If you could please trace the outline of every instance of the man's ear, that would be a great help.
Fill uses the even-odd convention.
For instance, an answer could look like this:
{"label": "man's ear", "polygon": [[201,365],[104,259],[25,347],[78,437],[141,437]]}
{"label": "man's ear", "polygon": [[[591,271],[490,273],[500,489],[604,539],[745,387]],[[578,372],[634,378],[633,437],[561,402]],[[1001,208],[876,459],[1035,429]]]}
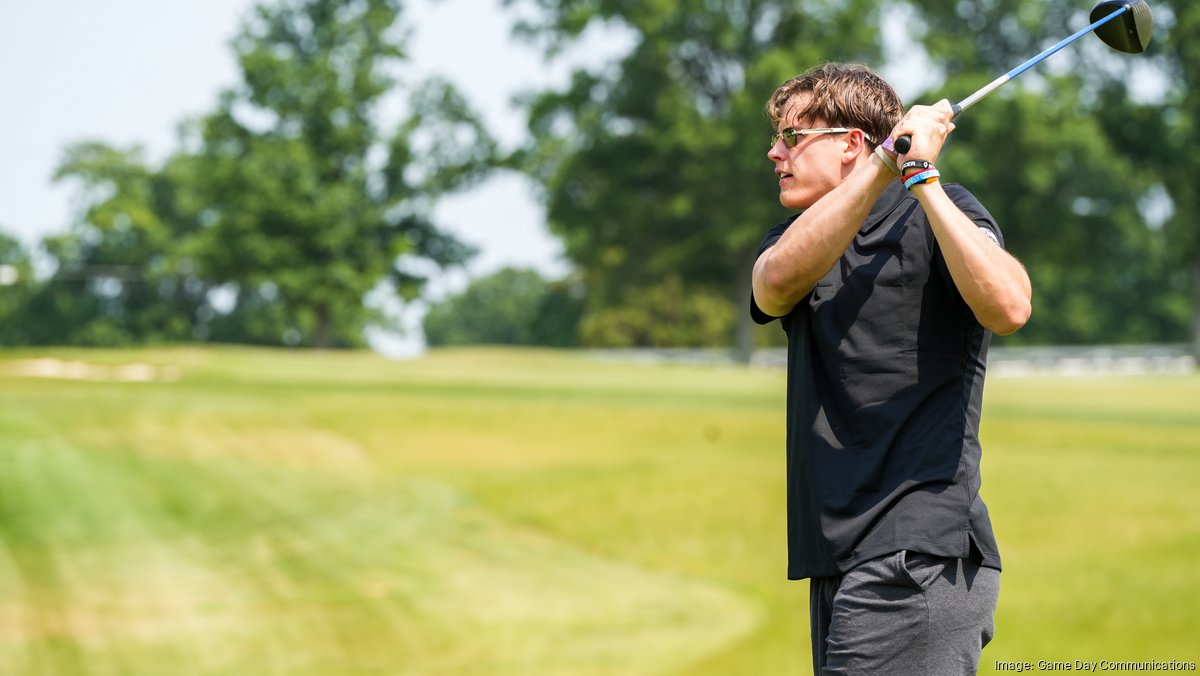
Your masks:
{"label": "man's ear", "polygon": [[863,132],[857,129],[852,129],[846,136],[847,145],[843,154],[843,164],[852,164],[857,161],[860,155],[872,152]]}

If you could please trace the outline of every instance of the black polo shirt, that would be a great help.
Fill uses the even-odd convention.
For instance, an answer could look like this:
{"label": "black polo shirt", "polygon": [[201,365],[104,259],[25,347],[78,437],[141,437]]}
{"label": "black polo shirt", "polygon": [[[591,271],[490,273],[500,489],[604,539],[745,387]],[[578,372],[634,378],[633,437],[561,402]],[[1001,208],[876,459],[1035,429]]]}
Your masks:
{"label": "black polo shirt", "polygon": [[[840,260],[780,323],[788,336],[787,428],[787,471],[789,579],[840,574],[868,559],[904,549],[942,556],[967,558],[975,547],[988,567],[1000,568],[1000,560],[986,507],[980,498],[980,446],[978,434],[989,332],[980,325],[956,289],[925,214],[914,197],[895,182],[877,200],[863,226]],[[948,183],[944,190],[965,214],[1002,244],[1003,238],[992,216],[962,187]],[[768,231],[758,253],[774,245],[796,216]],[[776,319],[763,313],[751,298],[751,314],[759,324]]]}

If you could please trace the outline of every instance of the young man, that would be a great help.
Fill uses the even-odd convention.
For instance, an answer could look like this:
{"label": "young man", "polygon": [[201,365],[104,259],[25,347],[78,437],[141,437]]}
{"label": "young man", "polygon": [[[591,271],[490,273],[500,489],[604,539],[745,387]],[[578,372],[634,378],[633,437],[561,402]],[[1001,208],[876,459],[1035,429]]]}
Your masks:
{"label": "young man", "polygon": [[[991,333],[1011,334],[1030,317],[1031,284],[1021,264],[1004,250],[1002,234],[988,211],[963,187],[942,183],[934,166],[947,135],[954,129],[950,103],[914,107],[906,115],[894,90],[872,70],[860,65],[824,64],[779,86],[766,105],[776,131],[768,156],[779,180],[781,205],[802,212],[767,232],[753,271],[751,313],[760,324],[779,319],[788,336],[787,456],[789,579],[810,579],[810,612],[814,667],[816,674],[975,674],[982,647],[991,639],[1001,562],[980,488],[978,432],[987,347]],[[900,156],[889,150],[900,135],[911,136],[911,150]]]}

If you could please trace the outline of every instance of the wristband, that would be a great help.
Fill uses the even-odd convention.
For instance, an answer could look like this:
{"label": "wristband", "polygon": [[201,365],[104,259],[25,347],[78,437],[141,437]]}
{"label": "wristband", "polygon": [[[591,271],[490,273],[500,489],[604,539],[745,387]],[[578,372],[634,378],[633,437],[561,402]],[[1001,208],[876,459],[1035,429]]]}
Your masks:
{"label": "wristband", "polygon": [[931,182],[938,179],[941,174],[935,169],[929,169],[913,175],[905,179],[904,186],[906,190],[911,190],[912,186],[921,183]]}
{"label": "wristband", "polygon": [[875,153],[888,168],[898,175],[902,173],[892,156],[888,154],[881,144],[880,146],[876,146]]}
{"label": "wristband", "polygon": [[901,173],[905,172],[909,169],[916,168],[922,171],[929,169],[935,169],[934,163],[924,160],[909,160],[900,166]]}

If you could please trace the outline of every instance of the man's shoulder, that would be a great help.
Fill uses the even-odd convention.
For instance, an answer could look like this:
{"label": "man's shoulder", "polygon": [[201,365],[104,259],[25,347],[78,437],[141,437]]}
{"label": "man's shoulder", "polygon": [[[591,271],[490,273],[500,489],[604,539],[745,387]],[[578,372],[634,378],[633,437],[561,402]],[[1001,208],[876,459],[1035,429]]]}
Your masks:
{"label": "man's shoulder", "polygon": [[956,203],[962,202],[966,202],[978,204],[979,200],[974,195],[971,191],[961,184],[951,182],[943,184],[943,189],[947,195]]}
{"label": "man's shoulder", "polygon": [[759,256],[764,251],[774,245],[783,234],[801,214],[797,213],[788,217],[783,221],[774,225],[767,231],[762,240],[759,247]]}

